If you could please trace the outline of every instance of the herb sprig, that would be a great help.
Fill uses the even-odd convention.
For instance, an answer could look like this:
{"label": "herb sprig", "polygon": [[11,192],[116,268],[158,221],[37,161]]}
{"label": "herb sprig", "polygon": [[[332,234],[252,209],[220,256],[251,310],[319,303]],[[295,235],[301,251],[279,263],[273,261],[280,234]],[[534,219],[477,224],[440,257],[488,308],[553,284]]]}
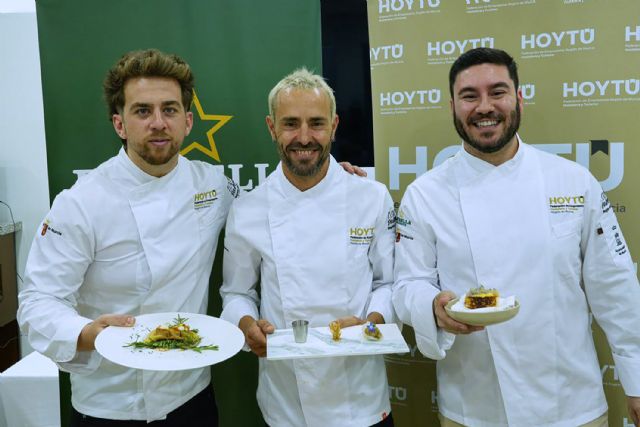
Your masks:
{"label": "herb sprig", "polygon": [[216,345],[207,345],[199,346],[201,339],[197,329],[191,329],[186,323],[189,318],[182,318],[179,314],[168,327],[159,326],[148,334],[146,338],[141,341],[134,341],[127,344],[123,347],[131,347],[135,349],[152,349],[161,351],[165,351],[174,349],[187,350],[192,350],[200,353],[205,350],[217,350],[220,348]]}

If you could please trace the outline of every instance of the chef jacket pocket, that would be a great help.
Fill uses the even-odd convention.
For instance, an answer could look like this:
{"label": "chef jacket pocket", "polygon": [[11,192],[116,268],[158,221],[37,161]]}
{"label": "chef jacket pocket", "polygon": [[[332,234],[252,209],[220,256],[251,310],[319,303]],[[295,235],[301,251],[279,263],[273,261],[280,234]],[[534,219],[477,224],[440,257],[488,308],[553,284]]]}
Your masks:
{"label": "chef jacket pocket", "polygon": [[581,262],[581,255],[580,242],[581,240],[583,217],[573,219],[553,224],[551,224],[552,232],[552,237],[551,241],[553,248],[552,252],[554,269],[562,277],[573,283],[579,284],[580,280]]}
{"label": "chef jacket pocket", "polygon": [[575,234],[581,235],[582,222],[583,220],[581,216],[580,218],[570,219],[572,220],[556,223],[551,225],[554,235],[556,239],[561,238]]}
{"label": "chef jacket pocket", "polygon": [[219,217],[220,213],[220,208],[219,210],[215,204],[207,208],[203,208],[195,212],[197,216],[200,228],[206,228],[211,226],[216,223]]}
{"label": "chef jacket pocket", "polygon": [[362,263],[363,259],[367,259],[368,263],[368,255],[370,247],[370,243],[368,242],[359,242],[357,243],[351,242],[348,250],[349,262],[351,264],[357,264]]}

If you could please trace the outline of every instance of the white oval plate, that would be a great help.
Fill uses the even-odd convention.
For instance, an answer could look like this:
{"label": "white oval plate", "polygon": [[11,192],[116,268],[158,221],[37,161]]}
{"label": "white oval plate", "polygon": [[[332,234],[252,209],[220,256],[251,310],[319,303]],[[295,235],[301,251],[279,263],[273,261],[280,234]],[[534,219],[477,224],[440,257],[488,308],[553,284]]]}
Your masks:
{"label": "white oval plate", "polygon": [[[174,371],[199,368],[221,362],[231,357],[241,350],[245,341],[243,333],[234,325],[224,320],[214,317],[200,314],[171,312],[141,315],[136,317],[136,324],[132,327],[122,327],[110,326],[103,330],[97,337],[95,343],[96,350],[104,357],[114,363],[131,368],[159,371]],[[199,334],[202,338],[200,345],[217,345],[219,350],[204,350],[199,353],[192,350],[182,350],[176,349],[165,351],[160,351],[152,349],[136,349],[132,347],[126,347],[127,344],[144,339],[150,331],[161,325],[171,324],[178,315],[187,319],[186,323],[193,329],[197,329]]]}

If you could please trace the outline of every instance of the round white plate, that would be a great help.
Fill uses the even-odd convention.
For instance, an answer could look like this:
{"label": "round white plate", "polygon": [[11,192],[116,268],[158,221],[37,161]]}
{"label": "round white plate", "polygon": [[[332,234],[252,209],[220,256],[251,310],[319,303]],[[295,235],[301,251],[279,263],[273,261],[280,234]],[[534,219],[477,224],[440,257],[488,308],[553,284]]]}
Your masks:
{"label": "round white plate", "polygon": [[[235,355],[243,346],[245,341],[243,333],[234,325],[224,320],[214,317],[200,314],[172,312],[174,313],[159,313],[136,316],[136,324],[132,327],[122,327],[110,326],[103,330],[97,337],[95,343],[96,350],[105,358],[117,364],[132,368],[159,371],[174,371],[198,368],[218,363]],[[131,342],[143,340],[149,332],[159,326],[172,323],[178,315],[187,319],[186,323],[193,329],[197,329],[199,334],[202,338],[200,345],[217,345],[219,350],[204,350],[199,353],[195,351],[174,349],[166,351],[161,351],[150,349],[137,349],[125,346]]]}
{"label": "round white plate", "polygon": [[487,326],[500,323],[507,321],[516,316],[519,310],[520,306],[518,301],[515,301],[515,305],[502,310],[485,312],[464,311],[455,311],[450,308],[458,301],[458,297],[448,302],[444,309],[450,317],[462,323],[478,326]]}

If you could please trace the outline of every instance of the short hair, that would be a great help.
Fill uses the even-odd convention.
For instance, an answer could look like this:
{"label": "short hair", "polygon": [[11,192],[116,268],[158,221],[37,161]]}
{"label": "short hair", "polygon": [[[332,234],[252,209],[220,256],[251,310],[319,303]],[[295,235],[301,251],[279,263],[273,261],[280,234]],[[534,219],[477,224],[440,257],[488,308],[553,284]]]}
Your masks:
{"label": "short hair", "polygon": [[336,102],[333,90],[326,82],[322,76],[314,74],[304,67],[294,70],[291,74],[286,76],[275,85],[270,92],[268,98],[269,110],[269,114],[272,120],[275,121],[276,107],[278,96],[281,91],[288,89],[299,89],[308,90],[319,89],[327,95],[330,103],[330,116],[332,120],[335,116],[336,110]]}
{"label": "short hair", "polygon": [[180,86],[183,107],[189,111],[193,96],[194,77],[189,65],[179,56],[162,52],[156,49],[148,49],[129,52],[123,55],[112,67],[108,72],[103,83],[104,97],[109,109],[109,119],[111,120],[112,115],[121,113],[125,103],[124,94],[124,86],[129,79],[141,77],[161,77],[175,79]]}
{"label": "short hair", "polygon": [[514,83],[516,91],[519,86],[519,81],[516,61],[505,51],[498,49],[481,47],[470,50],[460,55],[452,65],[449,74],[449,84],[450,94],[453,99],[453,87],[458,74],[467,69],[473,66],[487,63],[505,66],[508,70],[510,77]]}

